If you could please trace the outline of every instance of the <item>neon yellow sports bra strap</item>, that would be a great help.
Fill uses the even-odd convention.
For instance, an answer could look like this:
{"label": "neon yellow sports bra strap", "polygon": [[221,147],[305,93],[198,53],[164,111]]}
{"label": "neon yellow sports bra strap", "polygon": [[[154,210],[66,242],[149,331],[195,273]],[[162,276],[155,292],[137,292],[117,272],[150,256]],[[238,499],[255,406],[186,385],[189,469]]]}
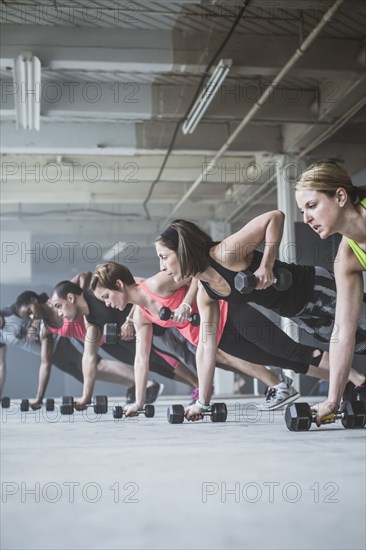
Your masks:
{"label": "neon yellow sports bra strap", "polygon": [[[366,271],[366,252],[365,252],[360,248],[356,242],[351,239],[347,239],[347,241],[350,247],[363,267]],[[362,206],[366,208],[366,196],[361,202]]]}

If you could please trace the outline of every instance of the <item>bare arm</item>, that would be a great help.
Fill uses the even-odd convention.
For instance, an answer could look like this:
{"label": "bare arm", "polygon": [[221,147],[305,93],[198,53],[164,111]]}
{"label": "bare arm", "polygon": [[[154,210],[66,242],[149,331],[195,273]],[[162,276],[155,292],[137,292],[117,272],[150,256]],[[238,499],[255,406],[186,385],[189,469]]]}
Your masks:
{"label": "bare arm", "polygon": [[93,274],[90,272],[81,272],[70,280],[72,282],[76,284],[82,288],[83,289],[89,288],[90,284]]}
{"label": "bare arm", "polygon": [[198,281],[196,278],[192,278],[190,282],[189,288],[185,296],[183,301],[178,308],[173,311],[173,315],[172,320],[175,322],[179,323],[187,321],[191,314],[193,304],[196,302],[198,290]]}
{"label": "bare arm", "polygon": [[54,349],[54,344],[52,341],[52,336],[48,331],[46,326],[40,335],[41,345],[41,361],[39,370],[38,381],[38,387],[37,391],[36,400],[32,405],[33,409],[39,408],[42,404],[43,399],[49,382],[51,372],[52,364],[52,357]]}
{"label": "bare arm", "polygon": [[130,341],[134,339],[135,337],[134,314],[136,309],[136,305],[134,304],[131,310],[120,330],[120,336],[123,341]]}
{"label": "bare arm", "polygon": [[3,389],[5,384],[6,376],[6,346],[4,345],[0,347],[0,398],[2,395]]}
{"label": "bare arm", "polygon": [[153,332],[152,323],[147,319],[145,317],[139,308],[136,308],[134,315],[134,320],[138,328],[136,342],[136,351],[135,356],[134,369],[136,392],[136,402],[132,405],[126,407],[126,415],[132,416],[144,406],[149,372],[149,363]]}
{"label": "bare arm", "polygon": [[363,280],[361,271],[362,269],[355,256],[351,253],[347,243],[343,240],[341,243],[334,267],[337,290],[337,299],[335,319],[335,323],[330,346],[330,383],[328,401],[334,403],[338,406],[347,381],[352,364],[354,352],[355,336],[360,315],[363,296]]}
{"label": "bare arm", "polygon": [[196,355],[197,371],[199,383],[199,401],[203,404],[209,404],[210,400],[216,362],[217,348],[217,332],[220,315],[219,302],[211,299],[200,284],[197,297],[197,302],[199,309],[201,321],[200,330],[200,337]]}
{"label": "bare arm", "polygon": [[97,368],[97,354],[100,346],[101,334],[101,330],[95,325],[89,324],[85,319],[86,331],[84,346],[84,351],[82,361],[82,369],[84,381],[82,398],[75,403],[76,408],[82,409],[91,401],[94,387]]}
{"label": "bare arm", "polygon": [[256,272],[257,277],[268,279],[268,275],[264,277],[263,273],[272,271],[282,237],[284,222],[284,215],[280,210],[275,210],[256,217],[244,226],[241,230],[226,238],[217,246],[213,250],[213,255],[214,259],[223,265],[235,271],[245,269],[249,266],[251,259],[251,254],[258,246],[264,242],[265,247],[260,268]]}

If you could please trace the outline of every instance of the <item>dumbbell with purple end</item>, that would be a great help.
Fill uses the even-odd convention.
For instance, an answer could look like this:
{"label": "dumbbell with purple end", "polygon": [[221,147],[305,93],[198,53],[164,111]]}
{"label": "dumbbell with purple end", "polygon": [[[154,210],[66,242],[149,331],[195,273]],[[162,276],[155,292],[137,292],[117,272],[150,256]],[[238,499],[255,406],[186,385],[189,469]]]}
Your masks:
{"label": "dumbbell with purple end", "polygon": [[[172,311],[167,307],[162,307],[159,312],[159,318],[164,321],[167,321],[172,319],[173,315]],[[192,326],[199,326],[200,324],[200,317],[199,313],[193,313],[188,319]]]}
{"label": "dumbbell with purple end", "polygon": [[[237,273],[234,280],[235,289],[242,294],[247,294],[251,293],[255,289],[257,282],[256,276],[252,272],[248,270],[244,270]],[[292,283],[292,273],[285,268],[278,268],[275,274],[276,276],[272,286],[278,291],[286,291],[291,287]]]}

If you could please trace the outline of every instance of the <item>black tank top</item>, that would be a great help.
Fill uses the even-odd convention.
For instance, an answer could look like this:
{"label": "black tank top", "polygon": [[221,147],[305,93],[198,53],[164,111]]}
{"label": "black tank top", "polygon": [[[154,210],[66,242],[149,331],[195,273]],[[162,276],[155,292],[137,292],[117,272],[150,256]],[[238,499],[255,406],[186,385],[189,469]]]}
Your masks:
{"label": "black tank top", "polygon": [[89,313],[86,317],[86,320],[90,323],[97,326],[102,330],[105,323],[115,323],[119,326],[123,325],[132,308],[132,304],[128,304],[122,312],[116,309],[107,307],[103,302],[97,299],[91,289],[85,289],[83,294],[89,308]]}
{"label": "black tank top", "polygon": [[[235,303],[254,303],[276,312],[283,316],[290,317],[294,316],[300,313],[310,300],[314,289],[315,271],[313,266],[298,265],[293,263],[287,263],[276,260],[273,270],[275,274],[277,269],[281,267],[286,269],[292,273],[292,285],[287,291],[277,291],[272,285],[264,290],[254,290],[248,294],[242,294],[235,289],[234,279],[237,273],[222,266],[210,257],[210,264],[225,280],[230,285],[231,291],[229,295],[223,296],[217,293],[211,288],[207,282],[201,281],[208,295],[215,300],[222,299],[228,302]],[[247,269],[253,273],[257,270],[261,262],[263,256],[262,252],[255,250],[253,254],[253,258],[251,263]],[[214,247],[217,243],[212,244]]]}

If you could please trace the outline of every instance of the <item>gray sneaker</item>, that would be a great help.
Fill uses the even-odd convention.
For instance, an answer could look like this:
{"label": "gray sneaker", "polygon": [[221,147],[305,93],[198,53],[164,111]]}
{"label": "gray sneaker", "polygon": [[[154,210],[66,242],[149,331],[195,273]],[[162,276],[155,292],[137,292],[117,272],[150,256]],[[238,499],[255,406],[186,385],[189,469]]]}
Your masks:
{"label": "gray sneaker", "polygon": [[[146,392],[145,404],[151,404],[155,402],[158,397],[164,390],[164,385],[153,380],[153,384],[147,387]],[[134,403],[136,399],[135,394],[135,385],[134,385],[127,389],[126,396],[126,404]]]}
{"label": "gray sneaker", "polygon": [[164,390],[164,385],[153,380],[153,384],[147,387],[146,392],[145,404],[150,404],[154,403]]}
{"label": "gray sneaker", "polygon": [[295,388],[288,384],[283,382],[267,389],[265,402],[260,405],[259,410],[274,410],[279,409],[292,402],[298,399],[300,396],[299,392],[297,392]]}

